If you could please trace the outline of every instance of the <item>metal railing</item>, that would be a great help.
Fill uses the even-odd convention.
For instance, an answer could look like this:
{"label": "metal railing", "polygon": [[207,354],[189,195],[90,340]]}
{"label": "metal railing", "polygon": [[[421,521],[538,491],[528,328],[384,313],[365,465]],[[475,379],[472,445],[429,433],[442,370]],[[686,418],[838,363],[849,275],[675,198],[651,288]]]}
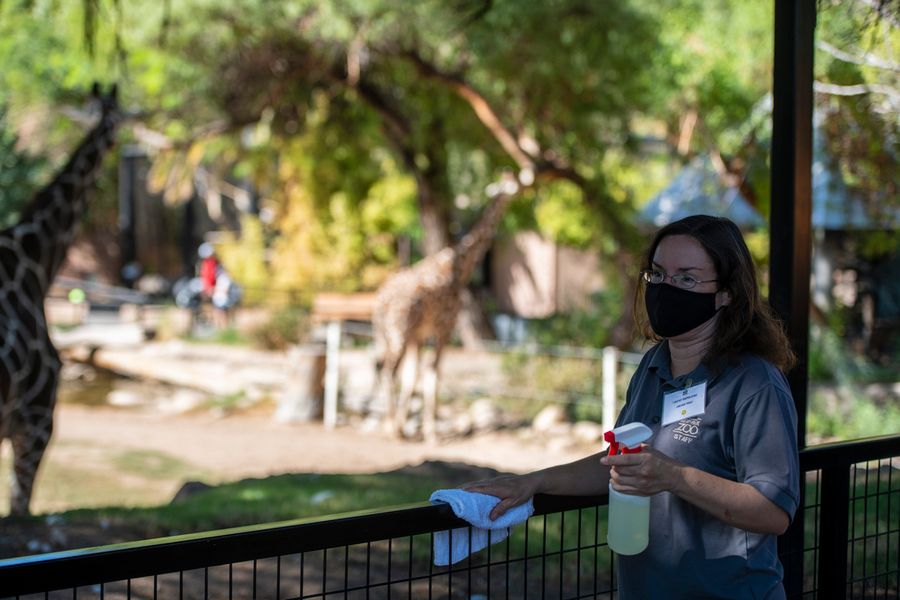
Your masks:
{"label": "metal railing", "polygon": [[785,569],[785,585],[789,598],[900,598],[900,467],[900,436],[886,436],[858,441],[830,444],[809,448],[801,452],[801,469],[806,475],[802,518],[798,515],[787,533],[780,538],[779,553]]}
{"label": "metal railing", "polygon": [[[449,567],[434,567],[433,533],[464,526],[445,505],[421,504],[255,526],[9,559],[0,561],[0,597],[21,599],[216,598],[304,599],[353,598],[613,598],[616,587],[614,561],[606,543],[606,497],[536,497],[536,514],[504,541]],[[779,540],[789,598],[900,598],[900,473],[900,435],[810,448],[801,452],[801,466],[806,475],[805,500],[791,530]]]}

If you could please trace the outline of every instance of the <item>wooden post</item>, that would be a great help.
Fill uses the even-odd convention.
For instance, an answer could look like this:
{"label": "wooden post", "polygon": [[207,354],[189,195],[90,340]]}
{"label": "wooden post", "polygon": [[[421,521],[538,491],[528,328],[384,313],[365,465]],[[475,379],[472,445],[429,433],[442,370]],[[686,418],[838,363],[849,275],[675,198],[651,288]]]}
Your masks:
{"label": "wooden post", "polygon": [[340,350],[343,321],[370,321],[375,295],[371,293],[342,294],[338,293],[320,293],[314,297],[312,312],[312,321],[318,323],[326,323],[326,364],[324,390],[323,424],[328,428],[333,428],[337,422],[337,410],[339,390]]}
{"label": "wooden post", "polygon": [[611,346],[603,347],[602,355],[602,426],[605,432],[610,430],[615,426],[616,402],[616,388],[618,352],[617,348]]}
{"label": "wooden post", "polygon": [[340,350],[342,330],[342,323],[338,320],[332,320],[327,324],[326,347],[326,363],[324,408],[323,421],[326,428],[333,428],[337,421],[337,408],[339,380]]}

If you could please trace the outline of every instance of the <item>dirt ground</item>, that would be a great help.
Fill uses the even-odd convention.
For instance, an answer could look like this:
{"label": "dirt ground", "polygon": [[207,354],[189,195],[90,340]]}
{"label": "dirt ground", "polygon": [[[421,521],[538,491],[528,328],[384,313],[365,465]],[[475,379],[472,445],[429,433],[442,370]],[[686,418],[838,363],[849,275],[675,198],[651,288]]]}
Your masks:
{"label": "dirt ground", "polygon": [[422,442],[394,439],[382,433],[345,425],[330,430],[317,423],[279,424],[267,414],[246,414],[224,417],[211,413],[168,415],[103,408],[61,405],[57,413],[56,443],[50,460],[65,461],[68,443],[86,440],[110,448],[141,448],[176,454],[182,459],[217,473],[225,473],[232,479],[288,472],[357,473],[389,470],[429,460],[440,460],[486,466],[513,472],[522,472],[544,467],[581,456],[575,449],[548,450],[546,444],[536,440],[527,440],[517,431],[499,431],[441,441],[433,446]]}
{"label": "dirt ground", "polygon": [[[285,473],[358,473],[383,472],[434,461],[454,464],[455,469],[463,469],[462,480],[467,480],[465,469],[471,469],[472,479],[483,477],[483,466],[506,472],[524,472],[584,457],[590,448],[565,447],[512,430],[481,433],[463,438],[444,440],[434,445],[391,438],[379,430],[343,425],[330,430],[317,423],[278,424],[266,410],[227,416],[208,411],[174,415],[145,410],[63,404],[57,406],[55,434],[43,462],[32,509],[44,518],[23,521],[7,518],[0,521],[0,556],[13,556],[119,542],[133,538],[130,532],[116,529],[74,528],[61,523],[49,513],[80,507],[121,504],[148,505],[168,503],[186,480],[201,480],[210,484]],[[0,489],[0,511],[7,513],[7,489]],[[3,474],[8,473],[10,448],[3,446]],[[138,474],[130,472],[136,462]]]}

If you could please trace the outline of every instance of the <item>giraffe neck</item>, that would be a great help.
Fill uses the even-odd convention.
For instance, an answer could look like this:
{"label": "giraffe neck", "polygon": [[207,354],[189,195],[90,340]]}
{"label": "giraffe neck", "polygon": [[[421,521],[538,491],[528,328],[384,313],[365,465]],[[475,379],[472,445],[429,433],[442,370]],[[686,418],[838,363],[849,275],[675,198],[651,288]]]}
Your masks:
{"label": "giraffe neck", "polygon": [[32,264],[41,292],[45,293],[61,265],[86,207],[88,195],[96,181],[104,155],[113,144],[117,120],[110,113],[104,112],[99,123],[86,135],[66,164],[45,187],[38,191],[24,210],[18,223],[0,235],[16,237],[24,258]]}
{"label": "giraffe neck", "polygon": [[456,280],[463,286],[469,279],[491,245],[500,222],[506,209],[513,198],[515,194],[499,193],[493,200],[474,227],[459,241],[455,248],[456,262],[455,260]]}

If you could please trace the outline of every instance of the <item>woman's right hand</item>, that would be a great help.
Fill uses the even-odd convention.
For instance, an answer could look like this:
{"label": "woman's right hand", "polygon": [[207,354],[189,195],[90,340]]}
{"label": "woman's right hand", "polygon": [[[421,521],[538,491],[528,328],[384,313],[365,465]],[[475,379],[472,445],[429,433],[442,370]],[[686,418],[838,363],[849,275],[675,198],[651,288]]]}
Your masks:
{"label": "woman's right hand", "polygon": [[523,475],[505,475],[494,478],[468,483],[461,486],[463,490],[495,496],[501,500],[492,510],[489,516],[491,520],[497,519],[508,510],[524,503],[540,491],[541,478],[536,472]]}

